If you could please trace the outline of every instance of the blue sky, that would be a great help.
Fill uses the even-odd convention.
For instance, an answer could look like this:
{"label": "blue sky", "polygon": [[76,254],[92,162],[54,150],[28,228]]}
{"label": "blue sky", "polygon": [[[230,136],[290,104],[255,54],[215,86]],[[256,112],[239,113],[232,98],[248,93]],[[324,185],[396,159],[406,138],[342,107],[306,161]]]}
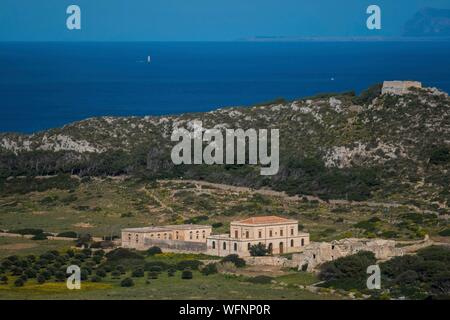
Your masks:
{"label": "blue sky", "polygon": [[[401,34],[403,25],[418,10],[425,7],[450,8],[450,0],[282,0],[38,0],[0,0],[0,41],[224,41],[253,36],[349,36],[379,35],[396,36]],[[370,31],[366,29],[366,9],[371,3],[381,6],[383,28],[379,31]],[[82,30],[70,31],[66,28],[66,8],[71,4],[80,5],[82,12]]]}

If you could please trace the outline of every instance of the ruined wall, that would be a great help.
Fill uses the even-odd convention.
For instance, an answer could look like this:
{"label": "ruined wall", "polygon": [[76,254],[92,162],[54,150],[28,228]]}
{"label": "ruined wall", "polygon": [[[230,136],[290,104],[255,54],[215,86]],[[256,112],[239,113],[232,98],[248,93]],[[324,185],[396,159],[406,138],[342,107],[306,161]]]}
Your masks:
{"label": "ruined wall", "polygon": [[244,257],[244,259],[248,265],[258,265],[273,266],[277,266],[289,268],[296,268],[298,265],[295,261],[287,259],[288,258],[277,256],[264,256],[260,257]]}
{"label": "ruined wall", "polygon": [[206,243],[194,242],[175,240],[148,239],[144,239],[144,247],[147,249],[153,246],[157,246],[164,250],[164,249],[168,249],[171,251],[176,252],[181,251],[179,252],[196,253],[206,253]]}
{"label": "ruined wall", "polygon": [[315,271],[316,267],[325,262],[331,261],[338,258],[354,254],[360,251],[370,251],[374,253],[377,259],[384,260],[404,254],[404,249],[396,247],[396,242],[392,240],[372,239],[363,239],[349,238],[328,243],[324,242],[310,244],[301,254],[293,254],[292,259],[299,268],[300,269],[306,269],[306,271]]}

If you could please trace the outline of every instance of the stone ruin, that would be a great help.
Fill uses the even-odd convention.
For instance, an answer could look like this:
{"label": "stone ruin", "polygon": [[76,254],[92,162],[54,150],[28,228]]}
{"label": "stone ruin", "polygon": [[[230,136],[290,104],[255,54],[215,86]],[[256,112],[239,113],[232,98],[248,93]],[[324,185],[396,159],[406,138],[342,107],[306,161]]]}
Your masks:
{"label": "stone ruin", "polygon": [[400,248],[396,247],[396,243],[394,240],[372,239],[367,239],[347,238],[349,239],[337,240],[330,242],[315,242],[306,247],[302,253],[293,254],[292,259],[293,264],[297,265],[300,270],[312,272],[312,271],[316,271],[316,267],[323,263],[334,260],[338,258],[354,254],[360,251],[370,251],[374,253],[376,258],[380,260],[386,260],[396,256],[400,256],[404,254],[404,251]]}

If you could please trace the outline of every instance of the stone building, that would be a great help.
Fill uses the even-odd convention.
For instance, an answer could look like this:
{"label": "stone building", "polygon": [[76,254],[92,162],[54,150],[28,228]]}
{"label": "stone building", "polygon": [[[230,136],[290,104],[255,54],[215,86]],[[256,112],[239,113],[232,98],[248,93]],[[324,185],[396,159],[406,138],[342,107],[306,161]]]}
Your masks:
{"label": "stone building", "polygon": [[356,254],[360,251],[368,251],[373,252],[376,258],[380,260],[386,260],[396,256],[403,255],[403,250],[396,247],[396,242],[392,240],[376,239],[369,239],[348,238],[340,240],[336,240],[329,242],[321,242],[313,243],[303,250],[303,252],[292,256],[291,262],[300,268],[309,271],[315,271],[316,267],[326,262],[350,255]]}
{"label": "stone building", "polygon": [[123,229],[121,233],[122,247],[141,250],[147,249],[153,246],[157,246],[170,249],[192,251],[199,251],[206,250],[206,238],[211,235],[212,228],[211,226],[205,225],[183,224],[185,225],[170,225],[153,227],[131,228]]}
{"label": "stone building", "polygon": [[298,221],[274,216],[259,216],[237,221],[230,222],[230,234],[210,235],[207,239],[207,254],[219,256],[225,256],[231,254],[237,254],[243,257],[250,256],[249,250],[251,246],[260,243],[264,244],[271,254],[279,254],[296,252],[300,252],[304,246],[309,244],[309,233],[302,233],[298,231]]}
{"label": "stone building", "polygon": [[422,86],[421,82],[413,81],[384,81],[382,89],[382,94],[386,94],[388,93],[397,95],[401,95],[406,94],[410,92],[410,88],[422,88]]}

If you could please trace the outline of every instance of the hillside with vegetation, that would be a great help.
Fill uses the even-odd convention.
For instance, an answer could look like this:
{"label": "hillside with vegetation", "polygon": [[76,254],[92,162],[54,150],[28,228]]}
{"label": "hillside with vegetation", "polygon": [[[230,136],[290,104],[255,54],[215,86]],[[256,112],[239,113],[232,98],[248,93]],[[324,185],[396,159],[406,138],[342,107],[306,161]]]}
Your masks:
{"label": "hillside with vegetation", "polygon": [[[324,200],[335,199],[390,202],[410,205],[439,214],[447,214],[450,197],[448,185],[450,178],[450,99],[448,95],[435,89],[418,89],[405,96],[381,95],[380,85],[375,85],[357,96],[352,92],[337,94],[325,94],[294,101],[279,100],[248,107],[231,107],[210,112],[156,117],[104,117],[88,119],[59,128],[28,135],[4,133],[0,135],[0,194],[33,189],[33,183],[14,187],[17,176],[38,177],[68,174],[83,177],[129,176],[147,182],[159,179],[193,179],[256,188],[268,188],[285,192],[290,195],[312,195]],[[170,152],[175,143],[169,140],[174,128],[192,129],[193,121],[202,121],[204,128],[255,128],[280,129],[280,170],[276,176],[261,176],[259,167],[244,165],[172,165]]]}

